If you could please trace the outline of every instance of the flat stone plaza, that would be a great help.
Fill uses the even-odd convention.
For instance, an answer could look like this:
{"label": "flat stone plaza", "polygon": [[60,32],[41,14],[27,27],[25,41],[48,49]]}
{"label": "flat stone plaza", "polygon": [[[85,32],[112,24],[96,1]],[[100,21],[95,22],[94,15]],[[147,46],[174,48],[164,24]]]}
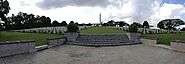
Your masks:
{"label": "flat stone plaza", "polygon": [[0,64],[184,64],[185,62],[185,53],[181,52],[174,51],[157,47],[147,45],[140,44],[136,45],[128,45],[122,46],[104,47],[89,47],[83,46],[67,45],[63,45],[56,47],[33,53],[24,54],[0,58]]}

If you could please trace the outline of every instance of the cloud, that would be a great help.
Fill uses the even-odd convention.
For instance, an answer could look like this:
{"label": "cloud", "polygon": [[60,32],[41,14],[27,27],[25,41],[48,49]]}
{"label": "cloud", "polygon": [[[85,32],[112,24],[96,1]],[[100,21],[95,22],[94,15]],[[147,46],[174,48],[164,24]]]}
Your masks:
{"label": "cloud", "polygon": [[185,13],[185,6],[181,4],[172,4],[164,3],[161,7],[157,7],[154,15],[151,16],[151,24],[153,24],[154,26],[158,25],[156,24],[162,20],[167,19],[173,19],[178,18],[184,20],[182,17]]}
{"label": "cloud", "polygon": [[85,6],[90,7],[97,7],[95,6],[102,7],[107,7],[109,5],[115,3],[110,0],[43,0],[37,3],[35,4],[42,9],[46,10],[56,8],[60,8],[68,6],[75,6],[79,7],[83,6],[87,7]]}
{"label": "cloud", "polygon": [[149,21],[150,23],[151,19],[151,16],[155,14],[156,10],[155,8],[157,7],[157,9],[160,5],[161,0],[121,0],[119,4],[119,6],[114,6],[107,9],[105,9],[111,11],[107,14],[109,14],[109,17],[107,18],[112,19],[110,18],[114,19],[115,18],[119,20],[128,20],[130,21],[126,21],[131,23],[133,22],[137,22],[142,23],[144,21]]}
{"label": "cloud", "polygon": [[[185,14],[185,6],[182,4],[165,3],[161,4],[162,2],[162,0],[15,0],[10,0],[10,7],[11,5],[10,16],[12,12],[13,13],[16,14],[21,11],[23,12],[36,14],[37,15],[43,15],[48,16],[53,20],[58,20],[59,22],[64,21],[70,22],[72,20],[79,23],[98,23],[99,21],[99,13],[103,14],[102,15],[102,19],[105,23],[106,22],[109,20],[122,20],[127,22],[128,23],[136,22],[143,23],[143,21],[148,21],[151,25],[156,26],[159,21],[164,19],[171,18],[182,18]],[[23,6],[27,4],[30,4],[27,6]]]}

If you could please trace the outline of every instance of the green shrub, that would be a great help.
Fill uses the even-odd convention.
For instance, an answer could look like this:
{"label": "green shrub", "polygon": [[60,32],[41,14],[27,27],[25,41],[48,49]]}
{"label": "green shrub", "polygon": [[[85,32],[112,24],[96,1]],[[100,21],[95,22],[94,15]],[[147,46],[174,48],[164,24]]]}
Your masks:
{"label": "green shrub", "polygon": [[129,27],[129,32],[137,32],[138,30],[138,26],[135,24],[131,24]]}
{"label": "green shrub", "polygon": [[73,23],[69,23],[71,24],[67,25],[67,28],[68,32],[78,32],[79,31],[79,27],[75,24]]}

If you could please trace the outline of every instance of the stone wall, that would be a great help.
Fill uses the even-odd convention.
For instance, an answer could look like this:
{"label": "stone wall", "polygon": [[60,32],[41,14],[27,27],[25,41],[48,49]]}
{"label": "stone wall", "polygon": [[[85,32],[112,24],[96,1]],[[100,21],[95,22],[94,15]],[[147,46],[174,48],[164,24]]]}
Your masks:
{"label": "stone wall", "polygon": [[144,38],[140,39],[140,42],[143,44],[152,45],[156,45],[158,43],[158,39],[142,39]]}
{"label": "stone wall", "polygon": [[127,35],[130,41],[133,42],[139,42],[139,41],[141,34],[139,33],[127,33]]}
{"label": "stone wall", "polygon": [[30,40],[25,40],[23,41],[12,41],[0,42],[0,57],[8,56],[13,55],[24,53],[32,52],[36,52],[35,44],[33,43],[36,41]]}
{"label": "stone wall", "polygon": [[76,40],[80,33],[78,32],[67,32],[69,33],[64,33],[64,36],[68,42],[72,42],[76,41]]}
{"label": "stone wall", "polygon": [[116,41],[129,42],[128,36],[125,34],[80,34],[77,39],[79,41]]}
{"label": "stone wall", "polygon": [[47,39],[48,47],[49,48],[63,44],[66,42],[66,38],[56,38],[54,39]]}
{"label": "stone wall", "polygon": [[176,41],[171,41],[171,47],[175,50],[181,51],[185,52],[185,41],[175,40]]}

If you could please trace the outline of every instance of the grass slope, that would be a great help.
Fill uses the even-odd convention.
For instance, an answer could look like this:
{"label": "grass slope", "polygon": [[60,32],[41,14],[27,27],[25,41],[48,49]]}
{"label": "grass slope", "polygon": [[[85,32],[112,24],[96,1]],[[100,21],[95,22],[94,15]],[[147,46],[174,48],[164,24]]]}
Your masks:
{"label": "grass slope", "polygon": [[127,32],[120,30],[118,30],[108,27],[93,27],[85,30],[81,30],[80,33],[83,34],[122,34]]}
{"label": "grass slope", "polygon": [[56,38],[63,37],[63,35],[59,34],[48,34],[34,33],[26,33],[12,32],[1,32],[0,35],[0,42],[4,41],[8,41],[23,40],[35,40],[36,42],[36,46],[43,45],[47,43],[47,39],[50,38]]}
{"label": "grass slope", "polygon": [[170,44],[170,40],[185,40],[185,32],[181,33],[173,34],[145,34],[141,36],[144,38],[155,38],[159,39],[159,44],[171,45]]}

